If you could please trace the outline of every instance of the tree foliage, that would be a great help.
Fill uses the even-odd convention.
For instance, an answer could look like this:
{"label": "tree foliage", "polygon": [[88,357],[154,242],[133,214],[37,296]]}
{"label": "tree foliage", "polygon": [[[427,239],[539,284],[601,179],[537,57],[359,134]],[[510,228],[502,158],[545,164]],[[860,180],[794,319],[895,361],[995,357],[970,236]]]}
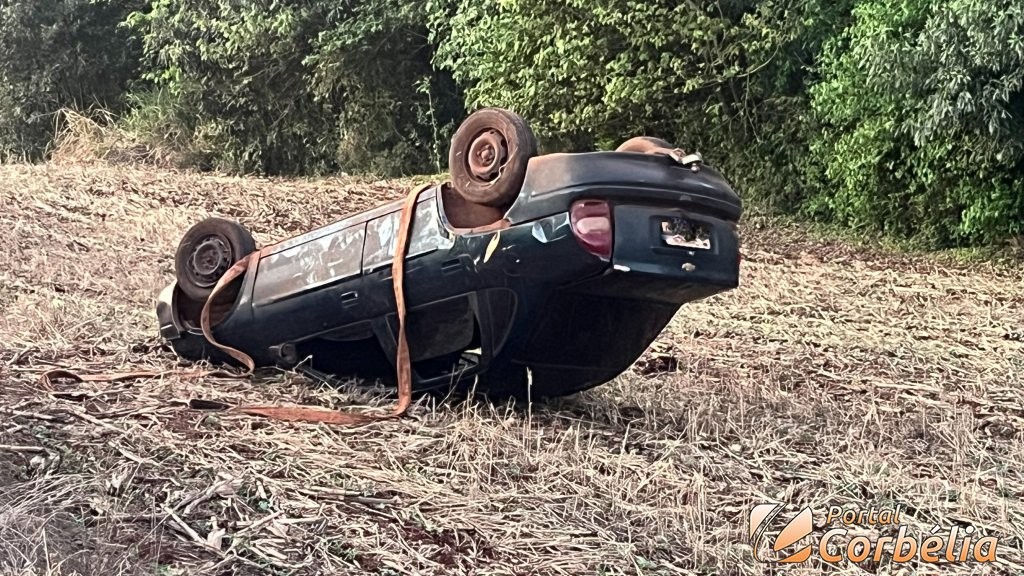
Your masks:
{"label": "tree foliage", "polygon": [[263,0],[245,3],[232,0],[153,0],[151,12],[134,16],[132,24],[142,35],[151,68],[145,77],[167,91],[174,102],[172,124],[184,127],[191,143],[215,167],[242,172],[281,173],[314,173],[335,170],[369,169],[386,173],[425,169],[432,164],[433,139],[443,137],[426,116],[444,125],[451,122],[451,94],[454,88],[432,69],[424,24],[413,16],[416,12],[394,0],[360,1]]}
{"label": "tree foliage", "polygon": [[331,168],[331,129],[334,100],[313,98],[303,60],[319,33],[324,14],[315,2],[298,1],[241,3],[230,0],[153,0],[150,12],[135,15],[131,23],[142,37],[150,68],[144,77],[169,94],[177,117],[170,120],[189,134],[193,149],[219,168],[244,172],[316,171]]}
{"label": "tree foliage", "polygon": [[456,79],[465,85],[470,106],[505,105],[519,110],[555,141],[609,147],[634,134],[655,134],[700,151],[718,161],[755,196],[775,200],[796,186],[795,170],[804,151],[799,142],[808,106],[806,90],[814,56],[823,41],[842,25],[850,3],[821,0],[735,0],[682,3],[669,0],[460,0],[440,17],[438,64],[453,70]]}
{"label": "tree foliage", "polygon": [[810,212],[845,224],[907,236],[920,236],[936,244],[991,241],[1024,231],[1024,155],[1024,5],[1012,0],[907,0],[900,3],[872,0],[858,3],[853,26],[827,44],[821,59],[823,81],[812,89],[814,108],[823,128],[813,142],[813,155],[822,165],[818,186],[805,208]]}
{"label": "tree foliage", "polygon": [[116,112],[122,109],[124,92],[136,75],[140,47],[119,24],[129,12],[141,9],[147,4],[141,0],[11,0],[0,4],[0,157],[41,158],[59,125],[58,111],[64,107],[85,110],[96,107]]}
{"label": "tree foliage", "polygon": [[237,172],[313,174],[341,170],[393,174],[444,170],[449,137],[468,110],[490,105],[512,108],[527,117],[547,150],[607,149],[636,134],[655,134],[705,154],[755,203],[868,231],[921,238],[936,246],[999,241],[1024,230],[1024,5],[1011,0],[390,0],[12,0],[0,6],[0,154],[42,157],[60,108],[102,107],[123,115],[124,126],[144,140],[182,151],[188,164]]}
{"label": "tree foliage", "polygon": [[313,89],[318,95],[343,94],[344,102],[338,119],[339,131],[338,153],[342,166],[354,166],[380,173],[427,171],[441,172],[447,165],[447,142],[465,113],[461,95],[449,73],[436,70],[432,64],[434,50],[429,41],[424,1],[416,0],[374,0],[355,3],[350,9],[332,11],[329,28],[320,37],[307,63],[313,71]]}

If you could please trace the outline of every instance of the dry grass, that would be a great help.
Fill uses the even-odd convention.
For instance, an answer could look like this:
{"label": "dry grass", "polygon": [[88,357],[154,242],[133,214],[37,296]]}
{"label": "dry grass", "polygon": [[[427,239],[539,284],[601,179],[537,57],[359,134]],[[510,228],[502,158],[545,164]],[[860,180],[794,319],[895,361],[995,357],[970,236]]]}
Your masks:
{"label": "dry grass", "polygon": [[36,387],[38,373],[52,364],[90,371],[173,366],[176,359],[156,338],[153,298],[172,275],[172,253],[184,229],[209,213],[237,217],[265,243],[402,194],[407,183],[238,179],[139,169],[49,165],[0,167],[0,446],[0,574],[314,574],[767,574],[774,569],[754,563],[743,534],[746,508],[767,499],[812,505],[819,514],[830,505],[908,504],[904,520],[921,529],[963,521],[1002,537],[999,566],[804,566],[791,573],[962,574],[1022,574],[1024,527],[1024,281],[1020,272],[954,265],[812,240],[797,230],[753,223],[744,228],[746,257],[741,289],[682,309],[659,345],[673,371],[651,374],[637,368],[608,386],[548,405],[516,408],[420,400],[406,420],[350,430],[191,413],[175,402],[190,398],[317,403],[330,406],[391,401],[378,389],[321,387],[293,374],[270,373],[251,380],[162,381],[68,385],[62,400]]}
{"label": "dry grass", "polygon": [[55,135],[50,156],[50,163],[66,166],[97,165],[116,165],[121,164],[158,166],[171,168],[184,165],[187,161],[186,155],[169,144],[173,139],[169,136],[163,141],[150,137],[142,137],[126,129],[113,114],[101,109],[86,113],[67,108],[59,110],[60,127]]}

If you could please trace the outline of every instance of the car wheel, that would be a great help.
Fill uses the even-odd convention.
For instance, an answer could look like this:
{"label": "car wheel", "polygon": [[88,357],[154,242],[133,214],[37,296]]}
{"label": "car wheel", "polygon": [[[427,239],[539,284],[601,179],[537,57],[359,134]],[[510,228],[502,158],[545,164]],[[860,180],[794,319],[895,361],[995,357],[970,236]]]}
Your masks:
{"label": "car wheel", "polygon": [[184,294],[192,299],[203,302],[208,298],[216,284],[228,269],[235,263],[256,250],[255,241],[250,232],[238,223],[220,218],[208,218],[198,223],[188,230],[180,242],[175,258],[175,267],[177,283]]}
{"label": "car wheel", "polygon": [[497,108],[485,108],[471,114],[460,126],[452,140],[449,157],[449,166],[453,186],[468,202],[495,207],[509,206],[519,194],[530,158],[537,155],[537,141],[531,129],[523,118],[508,110]]}
{"label": "car wheel", "polygon": [[651,153],[661,150],[672,150],[676,147],[664,140],[656,137],[640,136],[629,139],[620,145],[616,150],[618,152],[628,152]]}

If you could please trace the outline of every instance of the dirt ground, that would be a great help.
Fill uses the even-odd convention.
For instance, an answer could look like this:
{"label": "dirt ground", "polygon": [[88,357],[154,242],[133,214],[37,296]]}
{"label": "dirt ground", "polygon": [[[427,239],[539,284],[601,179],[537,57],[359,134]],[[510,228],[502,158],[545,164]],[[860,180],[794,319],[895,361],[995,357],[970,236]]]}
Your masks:
{"label": "dirt ground", "polygon": [[[265,244],[402,194],[409,182],[241,179],[132,168],[12,165],[0,168],[0,574],[479,574],[528,575],[817,574],[1024,574],[1024,279],[1022,272],[847,246],[757,218],[746,223],[742,286],[735,291],[684,307],[646,359],[613,383],[554,403],[521,407],[420,399],[405,420],[346,429],[192,412],[181,406],[188,398],[256,402],[299,402],[334,407],[391,404],[385,392],[371,387],[330,388],[281,371],[250,379],[189,381],[176,377],[109,384],[65,383],[55,392],[39,387],[39,372],[57,366],[88,372],[175,368],[176,358],[157,338],[153,299],[172,276],[173,249],[188,226],[211,214],[238,218]],[[997,564],[948,566],[880,564],[826,566],[818,559],[786,569],[755,562],[745,529],[750,506],[775,501],[814,508],[817,527],[828,507],[904,506],[903,521],[916,531],[965,523],[1000,539]]]}

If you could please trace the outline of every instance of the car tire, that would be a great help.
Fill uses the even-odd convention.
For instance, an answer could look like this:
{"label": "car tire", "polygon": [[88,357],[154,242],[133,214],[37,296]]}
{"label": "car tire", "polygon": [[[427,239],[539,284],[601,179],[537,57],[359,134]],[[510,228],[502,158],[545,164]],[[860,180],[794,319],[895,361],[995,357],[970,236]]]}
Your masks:
{"label": "car tire", "polygon": [[616,150],[618,152],[654,153],[660,150],[671,150],[677,147],[664,140],[656,137],[641,136],[630,139],[622,143]]}
{"label": "car tire", "polygon": [[247,229],[236,222],[220,218],[212,217],[199,222],[187,231],[179,244],[175,257],[175,270],[178,286],[186,296],[196,301],[205,302],[219,279],[235,263],[256,250],[255,240]]}
{"label": "car tire", "polygon": [[512,204],[520,192],[530,158],[537,156],[538,146],[535,136],[525,120],[513,112],[499,108],[485,108],[472,113],[461,125],[452,139],[449,155],[449,167],[453,186],[463,198],[472,203],[494,207],[506,207]]}

